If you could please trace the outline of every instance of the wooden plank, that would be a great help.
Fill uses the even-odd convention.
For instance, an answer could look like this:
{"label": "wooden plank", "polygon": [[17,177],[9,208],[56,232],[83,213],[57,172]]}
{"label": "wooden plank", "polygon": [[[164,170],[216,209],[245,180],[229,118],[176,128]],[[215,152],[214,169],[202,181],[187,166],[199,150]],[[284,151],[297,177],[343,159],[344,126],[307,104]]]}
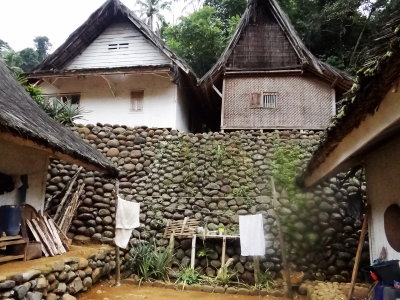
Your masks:
{"label": "wooden plank", "polygon": [[48,231],[43,221],[40,217],[37,218],[32,220],[36,226],[36,224],[37,224],[44,235],[45,238],[49,246],[52,248],[53,252],[55,255],[60,254],[60,253],[52,236]]}
{"label": "wooden plank", "polygon": [[69,251],[70,249],[70,240],[59,227],[52,218],[49,218],[50,224],[56,228],[60,234],[60,238],[62,239],[64,247]]}
{"label": "wooden plank", "polygon": [[34,237],[37,242],[41,242],[42,251],[45,256],[47,257],[49,256],[49,252],[47,250],[40,237],[32,223],[29,219],[26,219],[26,222],[30,230]]}
{"label": "wooden plank", "polygon": [[20,240],[14,240],[10,241],[0,242],[0,247],[2,247],[10,245],[24,244],[27,242],[23,239],[18,239]]}
{"label": "wooden plank", "polygon": [[13,260],[24,259],[24,255],[17,255],[11,256],[12,255],[8,256],[0,256],[0,263],[3,262],[11,261]]}
{"label": "wooden plank", "polygon": [[67,252],[62,243],[58,234],[56,230],[54,232],[53,229],[50,225],[49,222],[45,216],[41,215],[40,216],[40,217],[44,224],[46,228],[46,229],[53,240],[60,254],[61,253],[65,253]]}
{"label": "wooden plank", "polygon": [[167,236],[167,235],[169,228],[170,224],[170,220],[167,220],[167,222],[164,232],[163,238],[166,238]]}
{"label": "wooden plank", "polygon": [[[59,241],[63,247],[66,253],[69,249],[69,247],[66,241],[63,241],[61,234],[57,229],[54,222],[55,221],[50,218],[47,219],[47,220],[50,227],[52,231],[57,237]],[[65,245],[66,243],[67,245]]]}
{"label": "wooden plank", "polygon": [[11,240],[21,239],[23,237],[20,235],[17,235],[13,236],[8,236],[0,237],[0,242]]}
{"label": "wooden plank", "polygon": [[35,219],[32,219],[32,225],[34,225],[35,229],[37,232],[40,238],[42,243],[47,249],[50,256],[55,256],[56,254],[51,244],[46,237],[46,236],[41,229],[38,223]]}

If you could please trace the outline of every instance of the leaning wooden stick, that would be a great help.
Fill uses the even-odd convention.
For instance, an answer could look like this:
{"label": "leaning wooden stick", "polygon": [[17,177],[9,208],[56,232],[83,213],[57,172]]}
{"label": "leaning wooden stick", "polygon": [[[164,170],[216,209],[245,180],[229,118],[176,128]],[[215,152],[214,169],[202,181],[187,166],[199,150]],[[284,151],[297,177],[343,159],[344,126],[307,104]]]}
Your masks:
{"label": "leaning wooden stick", "polygon": [[365,238],[367,231],[368,217],[369,213],[369,209],[367,206],[367,210],[364,216],[361,233],[360,236],[356,253],[355,261],[352,273],[352,275],[350,287],[347,299],[350,300],[352,297],[356,281],[359,265],[360,260],[363,247]]}

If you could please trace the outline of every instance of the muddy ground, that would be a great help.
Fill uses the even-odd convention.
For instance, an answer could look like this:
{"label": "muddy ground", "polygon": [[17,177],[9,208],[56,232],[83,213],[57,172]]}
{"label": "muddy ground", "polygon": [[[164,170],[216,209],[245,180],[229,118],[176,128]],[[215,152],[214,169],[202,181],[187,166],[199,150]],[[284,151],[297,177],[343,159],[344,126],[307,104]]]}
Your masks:
{"label": "muddy ground", "polygon": [[[284,298],[269,296],[253,296],[235,295],[227,294],[209,293],[194,291],[186,291],[163,288],[149,287],[139,287],[136,285],[124,283],[118,287],[114,287],[111,282],[104,282],[95,286],[88,292],[78,297],[78,300],[138,300],[142,299],[161,300],[226,300],[255,300],[259,299],[268,300],[279,300]],[[297,296],[295,300],[303,300],[307,298],[302,296]]]}

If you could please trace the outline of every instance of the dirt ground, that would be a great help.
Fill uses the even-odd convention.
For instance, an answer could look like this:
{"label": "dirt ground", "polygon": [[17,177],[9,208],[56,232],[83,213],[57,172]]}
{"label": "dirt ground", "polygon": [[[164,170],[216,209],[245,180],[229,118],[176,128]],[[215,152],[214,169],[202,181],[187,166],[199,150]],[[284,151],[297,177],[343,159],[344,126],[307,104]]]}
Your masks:
{"label": "dirt ground", "polygon": [[[110,282],[105,282],[95,286],[88,292],[78,297],[78,300],[133,300],[137,299],[166,300],[229,300],[254,300],[258,299],[269,300],[275,300],[286,299],[269,296],[253,296],[235,295],[227,294],[209,293],[194,291],[183,291],[164,288],[148,287],[139,287],[136,285],[123,283],[121,286],[117,287],[112,286]],[[304,297],[297,296],[295,300],[302,300],[307,299]]]}

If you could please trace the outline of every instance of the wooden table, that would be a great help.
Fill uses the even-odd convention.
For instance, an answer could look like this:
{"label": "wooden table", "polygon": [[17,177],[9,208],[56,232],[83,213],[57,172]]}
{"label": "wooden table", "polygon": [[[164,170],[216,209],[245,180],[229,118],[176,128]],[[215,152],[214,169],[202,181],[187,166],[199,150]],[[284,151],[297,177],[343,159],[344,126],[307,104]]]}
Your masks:
{"label": "wooden table", "polygon": [[225,264],[226,250],[226,241],[229,240],[233,240],[241,238],[239,237],[241,236],[231,235],[203,235],[199,234],[199,235],[194,234],[192,238],[191,260],[191,268],[194,269],[195,261],[196,246],[196,242],[197,236],[202,239],[204,240],[209,239],[221,239],[222,241],[222,247],[221,262],[221,266],[222,268]]}
{"label": "wooden table", "polygon": [[[0,248],[6,247],[11,245],[15,245],[26,244],[26,242],[22,237],[21,235],[17,235],[15,236],[10,236],[0,237]],[[25,251],[24,249],[23,254],[13,255],[9,255],[1,256],[0,254],[0,263],[9,261],[14,260],[21,259],[25,260]]]}

